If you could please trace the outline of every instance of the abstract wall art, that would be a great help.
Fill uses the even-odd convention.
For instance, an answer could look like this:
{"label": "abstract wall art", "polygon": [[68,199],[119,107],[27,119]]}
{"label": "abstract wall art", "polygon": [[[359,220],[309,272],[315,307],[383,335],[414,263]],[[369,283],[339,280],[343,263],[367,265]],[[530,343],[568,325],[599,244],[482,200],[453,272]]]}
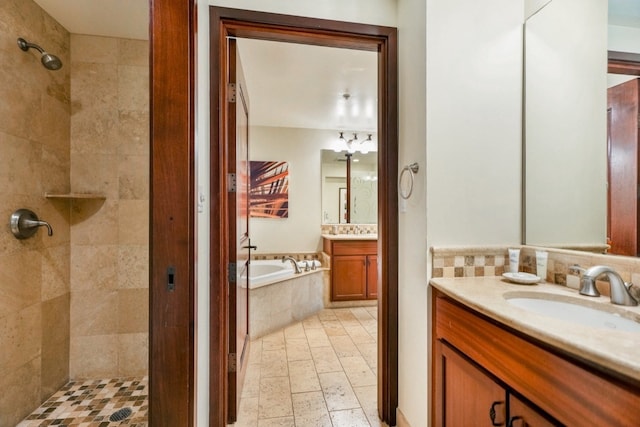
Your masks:
{"label": "abstract wall art", "polygon": [[289,173],[288,162],[278,161],[250,161],[250,216],[257,218],[288,218],[288,203]]}

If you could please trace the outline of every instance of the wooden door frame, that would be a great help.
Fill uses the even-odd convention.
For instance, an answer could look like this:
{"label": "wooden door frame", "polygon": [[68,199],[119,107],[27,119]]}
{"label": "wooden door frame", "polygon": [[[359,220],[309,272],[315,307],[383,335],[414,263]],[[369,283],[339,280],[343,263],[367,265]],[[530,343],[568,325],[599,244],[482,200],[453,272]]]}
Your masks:
{"label": "wooden door frame", "polygon": [[229,309],[227,298],[227,249],[228,234],[226,212],[226,149],[223,111],[221,107],[227,96],[224,73],[227,53],[224,41],[227,36],[253,38],[374,51],[378,51],[379,141],[378,172],[379,176],[378,203],[378,253],[381,258],[379,279],[378,320],[378,407],[381,418],[390,425],[395,425],[398,399],[398,229],[397,191],[398,154],[398,65],[397,32],[395,28],[250,11],[212,6],[210,12],[211,151],[211,227],[210,244],[210,426],[225,425],[225,401],[220,396],[226,396],[227,359],[226,354]]}
{"label": "wooden door frame", "polygon": [[[150,239],[149,302],[149,426],[192,426],[194,422],[194,386],[195,250],[194,222],[195,218],[194,130],[195,122],[195,26],[196,18],[195,2],[188,0],[150,0],[149,46],[150,90],[150,166],[149,235]],[[169,289],[169,268],[173,268],[173,290]]]}

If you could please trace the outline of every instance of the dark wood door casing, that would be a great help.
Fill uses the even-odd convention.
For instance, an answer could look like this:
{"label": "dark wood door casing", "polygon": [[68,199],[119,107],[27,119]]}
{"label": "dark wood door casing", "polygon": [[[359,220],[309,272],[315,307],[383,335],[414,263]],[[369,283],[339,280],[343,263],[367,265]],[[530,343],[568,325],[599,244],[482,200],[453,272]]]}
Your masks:
{"label": "dark wood door casing", "polygon": [[228,307],[226,283],[226,250],[228,239],[226,210],[226,163],[227,149],[224,138],[226,118],[221,107],[227,96],[224,71],[226,67],[227,50],[226,37],[243,37],[373,51],[378,52],[379,112],[378,128],[379,142],[378,169],[379,173],[378,222],[379,226],[378,255],[381,259],[378,272],[379,314],[378,395],[379,415],[390,425],[395,425],[398,394],[397,374],[398,312],[398,219],[396,182],[398,169],[398,73],[397,30],[393,28],[225,8],[210,7],[211,151],[211,188],[210,319],[210,426],[223,426],[226,420],[225,403],[219,398],[227,394],[226,376],[227,368],[225,338],[228,327]]}
{"label": "dark wood door casing", "polygon": [[194,99],[195,5],[190,0],[150,0],[150,211],[149,368],[149,426],[193,426],[194,398],[194,267],[195,263],[194,208],[194,185],[195,181],[193,164],[194,142]]}

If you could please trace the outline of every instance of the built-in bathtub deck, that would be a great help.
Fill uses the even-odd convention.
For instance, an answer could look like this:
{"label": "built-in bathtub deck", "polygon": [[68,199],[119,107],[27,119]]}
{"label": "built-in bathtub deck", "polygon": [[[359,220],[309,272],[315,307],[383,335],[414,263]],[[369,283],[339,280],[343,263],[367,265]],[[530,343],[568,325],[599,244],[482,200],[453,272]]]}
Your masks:
{"label": "built-in bathtub deck", "polygon": [[249,290],[249,334],[252,339],[257,338],[301,320],[316,313],[324,308],[323,298],[324,288],[324,269],[320,268],[292,276],[273,283]]}

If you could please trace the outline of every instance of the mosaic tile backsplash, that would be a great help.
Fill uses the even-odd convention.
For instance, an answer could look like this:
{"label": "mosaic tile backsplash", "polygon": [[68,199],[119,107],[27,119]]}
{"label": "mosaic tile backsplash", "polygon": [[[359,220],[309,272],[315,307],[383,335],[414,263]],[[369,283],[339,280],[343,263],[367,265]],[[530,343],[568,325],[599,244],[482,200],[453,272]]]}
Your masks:
{"label": "mosaic tile backsplash", "polygon": [[[572,266],[578,266],[585,269],[597,265],[606,265],[616,270],[626,282],[635,283],[631,294],[640,296],[640,258],[597,253],[603,249],[598,247],[586,247],[582,250],[570,250],[546,247],[526,246],[461,246],[457,247],[432,247],[432,278],[499,276],[509,270],[508,253],[509,248],[520,248],[519,271],[536,274],[536,250],[544,250],[548,252],[547,273],[544,281],[577,289],[580,285],[580,273],[568,270]],[[603,280],[597,280],[597,287],[604,296],[609,294],[607,279],[603,277]]]}

